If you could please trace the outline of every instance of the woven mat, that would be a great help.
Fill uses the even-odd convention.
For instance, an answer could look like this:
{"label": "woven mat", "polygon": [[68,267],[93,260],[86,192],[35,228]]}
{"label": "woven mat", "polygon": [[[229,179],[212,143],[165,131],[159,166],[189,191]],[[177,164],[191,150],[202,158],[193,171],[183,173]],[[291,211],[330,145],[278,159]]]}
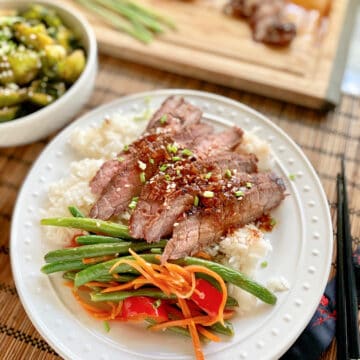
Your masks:
{"label": "woven mat", "polygon": [[[101,57],[96,89],[83,111],[86,112],[102,104],[129,93],[162,88],[186,88],[202,90],[220,94],[242,102],[265,114],[290,135],[302,148],[319,174],[328,198],[333,221],[335,222],[336,202],[336,175],[340,168],[340,157],[345,153],[350,200],[350,213],[354,243],[360,243],[360,132],[360,98],[344,96],[340,104],[335,110],[325,114],[280,102],[191,79],[106,57]],[[42,338],[30,322],[19,300],[11,272],[9,252],[9,243],[11,216],[19,189],[32,164],[51,138],[27,146],[0,149],[0,359],[59,359],[56,353]],[[335,341],[322,359],[336,359]]]}

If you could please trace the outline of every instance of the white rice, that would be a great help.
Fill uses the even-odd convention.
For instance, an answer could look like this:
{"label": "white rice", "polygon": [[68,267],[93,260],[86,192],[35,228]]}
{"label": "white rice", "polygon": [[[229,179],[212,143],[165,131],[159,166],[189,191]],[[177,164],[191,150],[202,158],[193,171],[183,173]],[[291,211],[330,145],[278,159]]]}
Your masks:
{"label": "white rice", "polygon": [[274,163],[274,159],[272,153],[270,144],[262,139],[256,134],[259,128],[255,127],[250,131],[244,132],[243,138],[239,148],[243,149],[246,153],[252,153],[256,155],[258,159],[258,165],[259,171],[264,171],[269,170],[273,167]]}
{"label": "white rice", "polygon": [[[147,121],[135,121],[131,115],[114,114],[111,118],[107,118],[98,126],[93,126],[83,129],[78,128],[73,133],[70,139],[70,146],[84,159],[70,163],[70,175],[50,185],[48,196],[49,204],[46,210],[46,216],[68,216],[68,205],[74,205],[87,214],[95,200],[88,183],[105,160],[115,157],[127,144],[138,138],[145,128]],[[257,266],[271,249],[271,245],[258,228],[251,224],[235,231],[231,236],[225,237],[219,244],[207,250],[214,255],[218,256],[222,262],[254,278]],[[256,154],[260,171],[270,169],[273,163],[270,145],[256,135],[256,129],[253,131],[244,133],[244,137],[241,147],[247,152]],[[67,244],[77,231],[63,228],[49,227],[44,227],[46,239],[51,243],[63,246]],[[236,287],[229,285],[229,293],[239,300],[241,312],[246,312],[255,306],[256,298]],[[129,218],[129,213],[125,213],[119,219],[125,220]]]}
{"label": "white rice", "polygon": [[[217,245],[210,249],[211,254],[217,256],[223,264],[240,271],[252,278],[255,278],[255,273],[258,266],[272,249],[270,242],[264,235],[264,233],[251,223],[242,228],[235,230],[231,235],[226,237]],[[240,305],[238,309],[241,313],[245,313],[251,310],[256,305],[257,301],[256,297],[244,291],[238,287],[230,284],[228,288],[229,294],[230,295],[237,299]]]}
{"label": "white rice", "polygon": [[146,121],[134,121],[134,117],[119,114],[115,114],[110,118],[106,118],[99,126],[82,129],[76,128],[72,135],[70,141],[71,146],[83,157],[102,159],[106,160],[113,158],[122,150],[124,146],[134,141],[143,131],[146,125]]}

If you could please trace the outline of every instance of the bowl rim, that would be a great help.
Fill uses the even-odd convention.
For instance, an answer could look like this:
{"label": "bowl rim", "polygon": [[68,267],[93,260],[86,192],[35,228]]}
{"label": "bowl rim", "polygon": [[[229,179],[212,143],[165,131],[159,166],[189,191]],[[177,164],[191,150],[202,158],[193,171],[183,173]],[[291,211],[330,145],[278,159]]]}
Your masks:
{"label": "bowl rim", "polygon": [[[29,122],[34,121],[39,117],[45,117],[49,115],[65,104],[76,92],[78,86],[90,76],[94,66],[96,66],[97,52],[97,45],[96,36],[94,31],[90,24],[83,15],[66,4],[65,5],[56,0],[36,0],[35,3],[50,7],[65,13],[80,25],[81,31],[86,43],[88,44],[86,65],[80,76],[63,95],[52,103],[44,107],[39,109],[34,112],[22,117],[8,121],[0,122],[0,131],[13,129],[22,124]],[[12,7],[15,9],[30,4],[28,0],[17,0],[15,4],[12,0],[2,0],[0,3],[0,8],[7,6]]]}

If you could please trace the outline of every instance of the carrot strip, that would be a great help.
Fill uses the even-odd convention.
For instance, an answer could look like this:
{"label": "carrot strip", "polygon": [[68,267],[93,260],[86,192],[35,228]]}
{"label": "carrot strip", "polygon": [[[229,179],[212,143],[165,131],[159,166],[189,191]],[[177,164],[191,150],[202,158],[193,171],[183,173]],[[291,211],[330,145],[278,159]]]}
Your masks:
{"label": "carrot strip", "polygon": [[192,322],[194,322],[194,324],[201,324],[210,320],[212,318],[208,315],[200,315],[202,316],[197,316],[184,319],[174,320],[164,322],[154,325],[151,326],[150,329],[156,331],[165,329],[169,327],[176,326],[186,327],[187,326]]}
{"label": "carrot strip", "polygon": [[81,298],[79,294],[74,291],[73,290],[73,294],[75,298],[84,309],[89,311],[93,313],[105,313],[106,310],[101,309],[93,306],[87,303]]}
{"label": "carrot strip", "polygon": [[82,259],[83,264],[94,264],[96,263],[105,261],[110,260],[114,258],[113,256],[97,256],[99,257],[87,258]]}
{"label": "carrot strip", "polygon": [[67,287],[72,288],[74,287],[74,282],[69,280],[70,281],[64,281],[64,285]]}
{"label": "carrot strip", "polygon": [[223,317],[225,321],[226,320],[230,319],[234,316],[235,312],[236,311],[231,310],[230,312],[230,310],[225,312],[224,313]]}
{"label": "carrot strip", "polygon": [[93,282],[89,282],[84,285],[84,286],[91,287],[103,287],[105,288],[110,287],[114,284],[112,283],[107,283],[92,281]]}
{"label": "carrot strip", "polygon": [[[201,344],[198,332],[194,322],[193,318],[190,318],[189,330],[191,335],[196,357],[197,360],[204,360],[204,355],[202,351]],[[185,316],[185,317],[189,318],[191,315],[191,313],[189,309],[185,300],[180,298],[179,300],[179,304]]]}
{"label": "carrot strip", "polygon": [[[129,282],[124,284],[111,287],[107,287],[107,288],[101,291],[101,293],[105,293],[117,291],[126,290],[134,287],[134,285],[139,284],[144,285],[142,284],[147,283],[149,282],[145,279],[143,277],[139,277]],[[141,282],[138,280],[142,280]],[[143,281],[145,280],[145,282]],[[140,278],[142,279],[139,279]]]}
{"label": "carrot strip", "polygon": [[197,327],[198,332],[210,340],[215,342],[219,342],[221,341],[220,337],[207,330],[207,329],[199,325]]}
{"label": "carrot strip", "polygon": [[208,260],[212,260],[212,256],[204,251],[200,251],[194,255],[192,256],[196,257],[201,258]]}

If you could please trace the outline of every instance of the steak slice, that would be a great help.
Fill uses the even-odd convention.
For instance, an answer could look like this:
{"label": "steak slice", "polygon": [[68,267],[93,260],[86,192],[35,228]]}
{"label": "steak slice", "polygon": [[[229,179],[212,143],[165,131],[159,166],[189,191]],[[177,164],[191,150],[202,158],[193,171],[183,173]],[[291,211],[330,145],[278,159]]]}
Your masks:
{"label": "steak slice", "polygon": [[106,186],[101,195],[90,211],[90,217],[97,218],[105,220],[124,211],[127,206],[134,196],[139,194],[144,183],[147,179],[151,178],[158,169],[159,165],[170,158],[166,145],[173,142],[172,138],[164,134],[151,134],[141,138],[132,144],[127,151],[128,155],[127,159],[123,162],[125,165],[118,167],[118,171],[116,174]]}
{"label": "steak slice", "polygon": [[227,130],[217,133],[211,134],[202,138],[193,149],[195,153],[204,158],[208,157],[210,155],[214,155],[226,151],[231,151],[235,149],[239,145],[242,140],[243,130],[236,126],[234,126]]}
{"label": "steak slice", "polygon": [[[152,129],[160,127],[166,124],[189,125],[199,123],[201,119],[202,115],[202,111],[198,108],[192,105],[186,101],[183,97],[175,96],[170,96],[164,101],[160,107],[154,114],[150,120],[147,127],[147,131],[151,131]],[[167,118],[168,114],[174,116],[171,120]],[[177,118],[177,122],[172,121]],[[164,115],[166,118],[163,118]]]}
{"label": "steak slice", "polygon": [[130,233],[133,238],[142,238],[149,242],[159,241],[163,237],[171,235],[174,224],[182,213],[188,211],[193,206],[195,197],[200,195],[202,189],[206,189],[211,182],[225,181],[232,174],[244,172],[256,172],[257,168],[256,164],[257,158],[253,155],[243,155],[229,152],[225,152],[211,157],[206,160],[200,160],[192,162],[180,162],[166,169],[164,173],[157,173],[143,188],[137,205],[130,219]]}
{"label": "steak slice", "polygon": [[[169,96],[163,103],[157,112],[152,116],[146,129],[147,133],[155,132],[160,129],[160,132],[171,133],[178,131],[178,138],[180,142],[184,143],[186,139],[192,139],[196,136],[212,134],[213,127],[206,124],[199,124],[202,114],[201,110],[185,101],[183,97],[173,96]],[[90,183],[90,188],[95,195],[100,195],[104,190],[114,176],[119,173],[123,173],[125,167],[129,165],[133,159],[133,155],[125,151],[121,151],[117,156],[125,161],[119,162],[115,159],[107,161],[103,164]],[[161,121],[162,115],[167,115],[165,123]],[[194,135],[190,136],[193,131]]]}
{"label": "steak slice", "polygon": [[168,243],[162,256],[162,261],[164,262],[169,259],[177,259],[185,256],[194,254],[203,248],[219,241],[222,235],[231,229],[243,226],[257,219],[279,205],[284,198],[285,186],[283,180],[273,173],[248,174],[242,174],[233,178],[226,184],[220,183],[210,191],[214,191],[214,197],[210,198],[202,197],[201,200],[203,208],[197,208],[188,214],[184,214],[182,219],[174,227],[172,239]]}
{"label": "steak slice", "polygon": [[128,166],[132,164],[133,158],[131,154],[123,154],[121,153],[118,159],[114,159],[106,161],[100,168],[90,182],[90,186],[92,193],[96,195],[100,195],[116,173],[120,173],[124,171]]}
{"label": "steak slice", "polygon": [[[113,159],[108,163],[110,168],[108,172],[106,162],[102,167],[91,183],[92,189],[99,191],[100,186],[104,186],[101,195],[90,211],[91,217],[105,220],[124,211],[132,199],[140,194],[141,190],[144,185],[144,180],[141,176],[148,180],[159,170],[159,167],[162,163],[171,161],[174,154],[167,149],[168,145],[179,146],[179,151],[186,147],[192,146],[197,143],[201,133],[209,133],[214,130],[211,126],[204,124],[195,124],[188,127],[187,130],[180,133],[169,134],[165,133],[151,134],[144,136],[129,146],[122,157],[120,164],[116,164]],[[109,178],[108,174],[114,170],[116,171],[104,187],[105,182]]]}

